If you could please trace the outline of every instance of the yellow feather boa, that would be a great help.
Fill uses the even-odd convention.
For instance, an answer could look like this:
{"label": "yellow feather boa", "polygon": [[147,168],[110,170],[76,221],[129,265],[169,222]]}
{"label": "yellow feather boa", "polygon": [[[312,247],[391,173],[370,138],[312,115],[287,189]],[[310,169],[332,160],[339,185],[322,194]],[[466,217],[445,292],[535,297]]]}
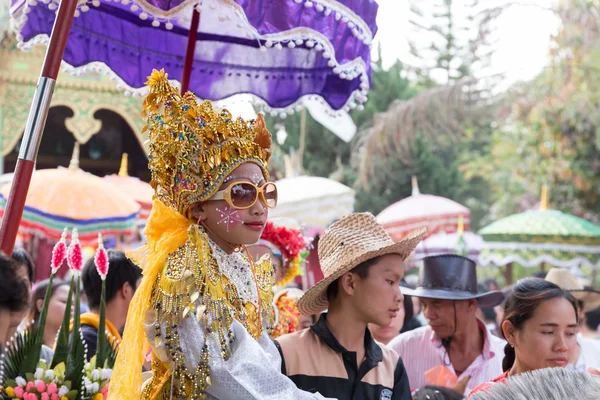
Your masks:
{"label": "yellow feather boa", "polygon": [[109,399],[116,400],[139,399],[141,395],[142,377],[142,368],[147,350],[149,345],[145,337],[144,324],[147,311],[149,307],[154,286],[165,264],[168,255],[184,244],[188,237],[188,229],[193,222],[167,206],[155,197],[153,201],[152,210],[144,232],[146,236],[146,246],[128,253],[128,257],[143,269],[143,279],[134,296],[130,305],[122,341],[110,383]]}

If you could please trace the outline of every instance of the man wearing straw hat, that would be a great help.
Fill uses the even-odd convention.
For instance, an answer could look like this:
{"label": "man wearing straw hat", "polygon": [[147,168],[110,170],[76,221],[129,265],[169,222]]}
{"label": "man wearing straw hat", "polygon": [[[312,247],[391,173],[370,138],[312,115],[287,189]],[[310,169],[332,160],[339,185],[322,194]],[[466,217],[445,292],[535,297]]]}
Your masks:
{"label": "man wearing straw hat", "polygon": [[282,372],[291,378],[299,388],[339,399],[410,400],[410,388],[403,362],[396,353],[375,342],[367,328],[367,324],[388,325],[402,306],[403,297],[399,285],[404,269],[403,262],[424,236],[425,228],[414,232],[402,241],[395,243],[370,213],[353,213],[332,224],[321,237],[318,247],[319,261],[324,274],[324,279],[308,290],[298,303],[298,310],[305,315],[317,315],[328,309],[311,328],[278,338],[278,347],[282,356]]}
{"label": "man wearing straw hat", "polygon": [[[580,284],[578,280],[568,269],[562,268],[553,268],[548,271],[545,279],[568,291],[576,298],[579,308],[579,320],[580,326],[584,324],[585,312],[593,310],[600,306],[600,292],[590,289],[586,289]],[[585,371],[590,368],[596,369],[600,368],[600,344],[595,340],[583,338],[579,333],[577,336],[577,346],[574,352],[569,366],[581,371]]]}

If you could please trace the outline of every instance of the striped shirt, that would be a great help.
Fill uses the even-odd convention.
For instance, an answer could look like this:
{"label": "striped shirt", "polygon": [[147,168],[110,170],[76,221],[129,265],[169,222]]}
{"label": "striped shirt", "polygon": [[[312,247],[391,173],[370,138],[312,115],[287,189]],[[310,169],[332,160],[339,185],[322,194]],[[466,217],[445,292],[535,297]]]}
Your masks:
{"label": "striped shirt", "polygon": [[[411,389],[419,389],[429,384],[425,378],[425,372],[437,366],[444,365],[448,358],[446,351],[430,326],[426,326],[402,334],[391,341],[388,346],[397,352],[403,360],[409,379]],[[505,341],[495,336],[479,321],[479,327],[484,335],[483,351],[458,378],[459,381],[470,374],[471,378],[468,383],[466,393],[468,393],[479,384],[490,381],[502,374],[502,362],[504,355]],[[454,368],[451,364],[446,366],[451,372],[455,374]]]}

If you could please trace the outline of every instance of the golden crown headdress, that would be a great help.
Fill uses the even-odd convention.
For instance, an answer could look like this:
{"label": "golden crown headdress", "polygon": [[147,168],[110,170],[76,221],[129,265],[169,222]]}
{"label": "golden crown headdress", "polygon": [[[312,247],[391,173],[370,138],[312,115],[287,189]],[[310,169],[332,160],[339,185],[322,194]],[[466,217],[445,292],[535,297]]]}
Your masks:
{"label": "golden crown headdress", "polygon": [[168,75],[162,70],[154,70],[146,83],[151,91],[145,99],[143,116],[147,122],[142,132],[148,131],[150,148],[149,167],[152,177],[151,183],[158,198],[164,203],[185,216],[190,206],[196,202],[206,200],[213,196],[218,190],[226,176],[242,163],[251,162],[259,165],[268,180],[267,164],[271,154],[271,136],[260,113],[255,120],[247,122],[240,118],[233,120],[230,112],[225,109],[218,111],[214,110],[211,101],[205,101],[199,104],[191,91],[182,96],[178,92],[168,81]]}

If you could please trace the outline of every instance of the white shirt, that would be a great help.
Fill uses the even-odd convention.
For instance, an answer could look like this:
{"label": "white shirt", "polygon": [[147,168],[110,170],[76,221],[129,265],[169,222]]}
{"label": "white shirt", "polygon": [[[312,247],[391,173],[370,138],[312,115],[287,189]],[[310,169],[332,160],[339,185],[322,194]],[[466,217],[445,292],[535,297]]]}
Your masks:
{"label": "white shirt", "polygon": [[580,347],[580,354],[576,365],[569,364],[569,367],[574,368],[579,371],[586,371],[590,368],[600,369],[600,342],[596,340],[585,338],[578,334],[577,337],[577,342]]}
{"label": "white shirt", "polygon": [[[397,352],[403,360],[409,379],[411,390],[422,388],[428,384],[425,378],[425,372],[435,367],[442,365],[446,366],[452,373],[456,374],[452,364],[446,365],[448,358],[446,351],[430,326],[426,326],[401,334],[391,341],[388,346]],[[471,376],[465,393],[468,393],[479,384],[490,381],[502,374],[502,361],[504,357],[504,351],[505,341],[493,335],[482,323],[478,321],[479,328],[484,332],[484,341],[482,353],[458,377],[458,381],[467,376]]]}

